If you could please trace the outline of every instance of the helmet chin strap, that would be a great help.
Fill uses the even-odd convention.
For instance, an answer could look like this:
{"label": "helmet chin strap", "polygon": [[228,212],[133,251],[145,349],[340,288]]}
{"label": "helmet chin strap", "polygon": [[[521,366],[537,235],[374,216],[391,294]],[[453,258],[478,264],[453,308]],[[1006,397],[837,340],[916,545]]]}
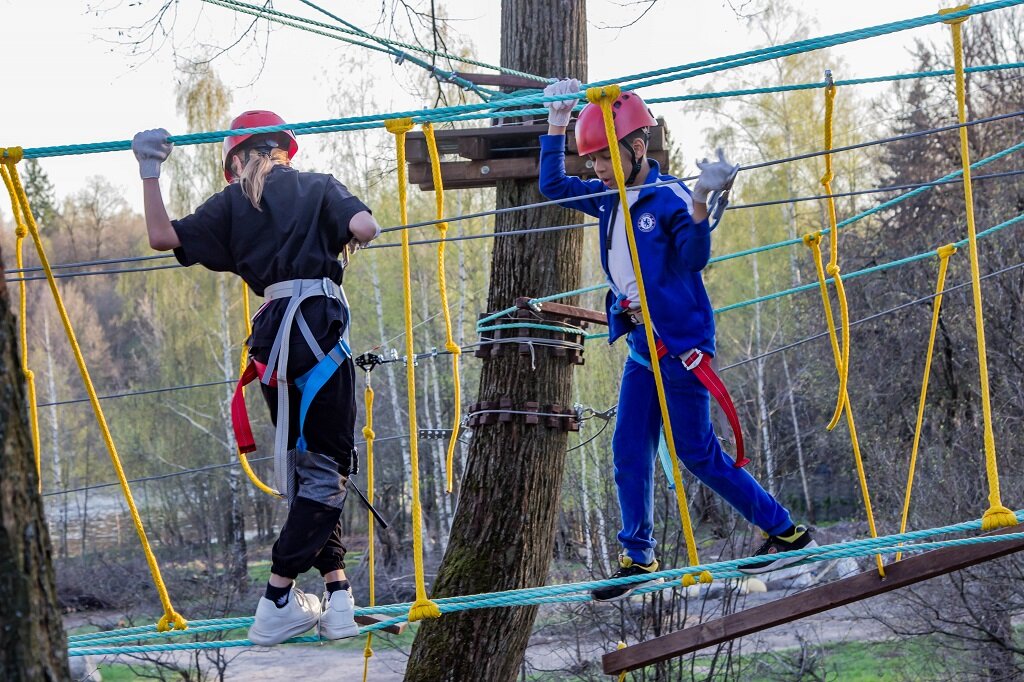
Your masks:
{"label": "helmet chin strap", "polygon": [[639,173],[643,164],[642,162],[643,158],[638,159],[631,143],[627,147],[629,151],[631,160],[631,171],[625,182],[626,185],[632,185]]}

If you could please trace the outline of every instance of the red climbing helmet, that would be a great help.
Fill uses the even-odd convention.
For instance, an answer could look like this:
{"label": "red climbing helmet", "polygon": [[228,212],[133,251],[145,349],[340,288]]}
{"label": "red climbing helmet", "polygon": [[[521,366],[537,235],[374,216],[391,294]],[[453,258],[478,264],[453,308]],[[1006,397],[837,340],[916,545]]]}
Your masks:
{"label": "red climbing helmet", "polygon": [[[297,140],[293,132],[289,130],[283,130],[277,133],[261,134],[243,134],[226,137],[223,141],[223,161],[225,177],[230,184],[234,176],[229,164],[230,159],[240,146],[254,136],[265,135],[276,141],[282,148],[286,148],[289,158],[294,157],[298,150]],[[251,110],[242,113],[231,121],[230,130],[238,129],[282,125],[286,122],[275,113],[267,110]]]}
{"label": "red climbing helmet", "polygon": [[[655,118],[641,97],[633,92],[626,91],[621,93],[612,106],[615,130],[618,141],[638,129],[657,125]],[[575,134],[578,153],[582,156],[597,152],[608,147],[607,137],[601,107],[590,102],[581,112],[575,125]]]}

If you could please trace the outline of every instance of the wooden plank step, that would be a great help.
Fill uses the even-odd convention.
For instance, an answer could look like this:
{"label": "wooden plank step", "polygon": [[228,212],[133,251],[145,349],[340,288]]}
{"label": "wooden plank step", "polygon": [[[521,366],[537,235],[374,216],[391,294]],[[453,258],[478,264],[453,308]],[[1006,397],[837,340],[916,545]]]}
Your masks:
{"label": "wooden plank step", "polygon": [[[668,634],[606,654],[602,658],[604,674],[614,675],[663,661],[868,598],[1024,550],[1024,539],[946,548],[912,555],[885,567],[886,579],[880,579],[876,569],[799,592],[788,597],[719,618],[706,623]],[[992,534],[1018,532],[1022,529],[1018,526],[999,530]]]}

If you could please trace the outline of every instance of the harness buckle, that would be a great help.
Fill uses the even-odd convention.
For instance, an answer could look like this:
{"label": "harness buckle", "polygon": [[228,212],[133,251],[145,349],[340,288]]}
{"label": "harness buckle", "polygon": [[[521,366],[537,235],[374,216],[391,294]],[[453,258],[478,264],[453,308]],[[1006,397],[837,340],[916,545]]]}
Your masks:
{"label": "harness buckle", "polygon": [[692,371],[700,365],[704,357],[704,353],[700,349],[694,348],[682,357],[682,363],[688,371]]}

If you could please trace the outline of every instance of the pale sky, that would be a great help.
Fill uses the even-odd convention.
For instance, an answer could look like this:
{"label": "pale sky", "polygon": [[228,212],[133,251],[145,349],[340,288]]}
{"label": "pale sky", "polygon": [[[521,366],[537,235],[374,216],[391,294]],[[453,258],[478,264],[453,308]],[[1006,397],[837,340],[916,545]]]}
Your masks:
{"label": "pale sky", "polygon": [[[166,45],[147,60],[129,56],[113,27],[134,25],[150,15],[156,3],[106,0],[85,3],[68,0],[0,0],[0,26],[4,27],[5,55],[18,55],[17,67],[9,61],[0,74],[6,106],[0,113],[0,145],[30,147],[124,139],[143,129],[162,126],[177,134],[185,131],[174,105],[175,64]],[[603,79],[763,47],[764,39],[750,33],[725,0],[660,0],[638,23],[620,30],[600,27],[631,22],[645,6],[630,0],[591,0],[588,4],[589,80]],[[278,27],[269,34],[267,65],[260,74],[237,50],[214,61],[218,74],[233,90],[234,111],[269,107],[291,121],[317,120],[330,116],[327,98],[339,58],[360,48],[288,27]],[[940,4],[932,0],[863,0],[859,3],[789,0],[789,4],[814,19],[813,37],[931,13],[955,3]],[[844,60],[846,69],[835,78],[853,78],[904,72],[913,68],[907,52],[915,40],[948,41],[949,30],[940,24],[833,48],[833,54]],[[142,201],[136,165],[129,151],[42,160],[61,197],[77,190],[88,175],[103,175],[125,191],[125,198],[137,209]],[[499,60],[500,0],[450,0],[442,3],[458,31],[471,39],[478,59],[495,65]],[[182,51],[216,36],[220,45],[249,18],[199,0],[179,0],[174,40]],[[384,55],[368,52],[367,67],[379,76],[372,93],[379,103],[396,108],[428,108],[433,102],[415,101],[395,80],[413,65],[396,66]],[[661,105],[655,113],[666,117],[687,161],[709,154],[701,138],[704,125],[686,117],[685,103]],[[322,6],[373,32],[382,2],[322,0]],[[716,82],[713,77],[661,86],[641,93],[650,96],[676,94]],[[275,9],[312,18],[324,19],[296,0],[276,0]],[[315,160],[320,136],[301,136],[302,153]],[[868,96],[882,91],[877,88],[863,91]]]}

